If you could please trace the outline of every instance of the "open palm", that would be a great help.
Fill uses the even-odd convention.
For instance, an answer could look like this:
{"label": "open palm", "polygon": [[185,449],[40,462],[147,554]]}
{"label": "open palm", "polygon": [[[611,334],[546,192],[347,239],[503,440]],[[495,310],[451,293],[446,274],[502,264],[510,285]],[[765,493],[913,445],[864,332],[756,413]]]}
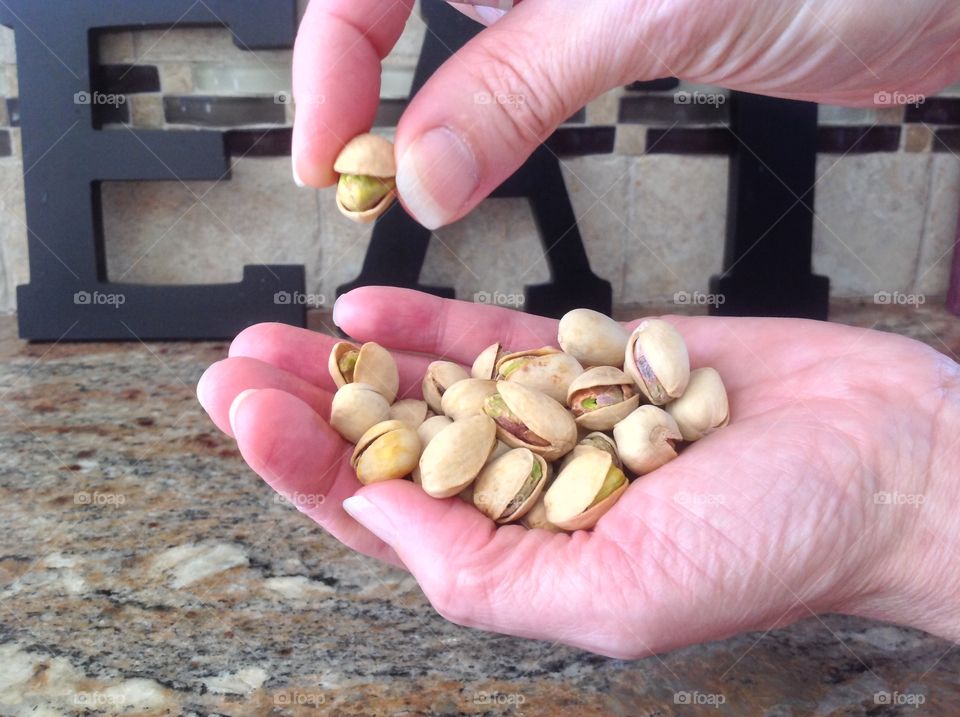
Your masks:
{"label": "open palm", "polygon": [[[275,324],[253,326],[234,340],[229,358],[211,367],[200,381],[199,396],[215,423],[237,439],[242,455],[255,472],[348,547],[409,568],[439,613],[463,625],[570,644],[608,655],[633,657],[752,629],[773,627],[822,611],[844,611],[903,619],[895,605],[923,565],[917,554],[921,521],[932,521],[931,495],[947,501],[931,463],[946,442],[939,414],[955,412],[960,375],[957,365],[917,342],[881,333],[809,321],[670,317],[688,341],[693,367],[714,366],[723,377],[731,397],[731,426],[685,449],[677,460],[636,481],[593,531],[561,536],[514,526],[499,527],[460,499],[434,500],[409,481],[395,481],[361,488],[348,464],[351,447],[326,424],[334,386],[325,368],[332,337]],[[468,365],[485,346],[498,340],[515,350],[556,343],[556,322],[503,309],[446,301],[399,289],[366,288],[342,297],[336,311],[339,326],[358,341],[374,340],[394,350],[400,370],[402,395],[417,396],[426,364],[438,356]],[[352,511],[367,527],[345,512],[342,501],[357,494],[367,500],[349,502]]]}

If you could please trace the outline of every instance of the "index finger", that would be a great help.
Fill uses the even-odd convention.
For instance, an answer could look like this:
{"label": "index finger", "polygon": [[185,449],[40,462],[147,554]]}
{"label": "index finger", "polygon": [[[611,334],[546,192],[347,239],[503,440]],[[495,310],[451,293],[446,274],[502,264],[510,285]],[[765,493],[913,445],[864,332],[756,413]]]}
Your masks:
{"label": "index finger", "polygon": [[293,133],[292,158],[295,176],[301,183],[316,187],[329,186],[337,180],[332,166],[338,154],[350,139],[369,130],[373,124],[379,102],[381,61],[398,41],[415,0],[313,0],[309,5],[299,29],[293,60],[293,89],[296,111]]}

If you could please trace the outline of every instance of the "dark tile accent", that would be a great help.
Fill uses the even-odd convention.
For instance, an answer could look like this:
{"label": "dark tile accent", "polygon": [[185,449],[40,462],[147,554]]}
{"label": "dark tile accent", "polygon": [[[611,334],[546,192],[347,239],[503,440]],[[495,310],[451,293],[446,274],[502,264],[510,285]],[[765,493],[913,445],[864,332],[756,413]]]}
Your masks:
{"label": "dark tile accent", "polygon": [[662,78],[649,81],[639,81],[632,83],[625,88],[629,91],[640,92],[663,92],[675,90],[679,87],[680,81],[676,78]]}
{"label": "dark tile accent", "polygon": [[615,127],[598,127],[578,128],[566,127],[558,129],[545,143],[548,148],[559,156],[581,156],[601,154],[609,154],[613,152],[615,140]]}
{"label": "dark tile accent", "polygon": [[725,128],[681,128],[665,129],[649,128],[647,135],[647,146],[646,150],[648,154],[684,154],[725,155],[730,154],[737,141],[731,132]]}
{"label": "dark tile accent", "polygon": [[160,92],[161,88],[158,70],[156,66],[148,65],[101,65],[95,69],[92,85],[95,89],[108,94],[130,94],[154,92]]}
{"label": "dark tile accent", "polygon": [[167,122],[174,124],[187,124],[218,127],[235,125],[272,124],[281,125],[286,122],[285,104],[278,103],[271,97],[174,96],[164,98],[164,111]]}
{"label": "dark tile accent", "polygon": [[11,127],[20,127],[20,111],[19,98],[8,98],[6,101],[9,123]]}
{"label": "dark tile accent", "polygon": [[960,125],[960,98],[946,98],[934,97],[926,99],[925,103],[918,105],[911,105],[906,107],[905,121],[909,123],[918,123],[922,122],[930,124]]}
{"label": "dark tile accent", "polygon": [[565,121],[563,124],[567,125],[572,124],[586,124],[586,108],[584,107],[577,112]]}
{"label": "dark tile accent", "polygon": [[12,155],[12,149],[10,133],[8,130],[0,130],[0,157],[6,157]]}
{"label": "dark tile accent", "polygon": [[400,119],[408,104],[408,100],[392,99],[385,99],[380,102],[374,122],[374,127],[396,127]]}
{"label": "dark tile accent", "polygon": [[940,129],[936,131],[933,142],[932,151],[936,153],[949,153],[960,154],[960,128],[950,128],[948,129]]}
{"label": "dark tile accent", "polygon": [[818,152],[834,154],[860,154],[884,152],[899,152],[901,136],[901,128],[896,126],[850,127],[828,126],[818,127]]}
{"label": "dark tile accent", "polygon": [[[719,106],[694,102],[685,103],[679,102],[675,94],[668,95],[647,95],[625,96],[621,98],[618,122],[625,123],[661,125],[674,123],[700,125],[713,125],[726,123],[729,119],[729,109],[726,102]],[[688,93],[685,97],[693,97]]]}
{"label": "dark tile accent", "polygon": [[129,103],[125,102],[121,104],[93,104],[92,109],[93,127],[98,128],[108,124],[130,124],[130,112]]}
{"label": "dark tile accent", "polygon": [[226,144],[228,152],[231,156],[260,157],[290,156],[291,150],[292,128],[277,128],[276,129],[254,130],[234,130],[226,132]]}

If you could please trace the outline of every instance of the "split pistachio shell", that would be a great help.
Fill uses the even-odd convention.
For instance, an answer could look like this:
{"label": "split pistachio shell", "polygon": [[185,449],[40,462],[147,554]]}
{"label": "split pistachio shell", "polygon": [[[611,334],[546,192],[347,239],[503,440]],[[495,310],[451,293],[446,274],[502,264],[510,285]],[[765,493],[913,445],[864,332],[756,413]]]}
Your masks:
{"label": "split pistachio shell", "polygon": [[404,399],[396,402],[389,409],[389,419],[402,421],[415,430],[426,420],[428,409],[427,402],[415,399]]}
{"label": "split pistachio shell", "polygon": [[495,446],[494,450],[489,459],[489,461],[493,461],[513,449],[502,441],[498,439]]}
{"label": "split pistachio shell", "polygon": [[334,396],[331,404],[330,425],[347,441],[356,444],[371,427],[388,419],[390,412],[390,406],[385,398],[373,387],[363,383],[350,383],[339,388]]}
{"label": "split pistachio shell", "polygon": [[353,139],[343,149],[335,162],[334,169],[340,176],[336,196],[338,208],[345,216],[359,223],[370,223],[383,214],[391,205],[396,197],[396,169],[393,144],[387,140],[374,134],[364,134]]}
{"label": "split pistachio shell", "polygon": [[546,514],[546,509],[544,495],[543,492],[540,497],[521,520],[522,525],[530,529],[541,529],[553,533],[558,533],[562,530],[548,521]]}
{"label": "split pistachio shell", "polygon": [[688,352],[683,338],[672,324],[658,319],[647,319],[640,323],[628,340],[624,358],[624,368],[651,403],[661,406],[682,395],[689,381],[690,369]]}
{"label": "split pistachio shell", "polygon": [[438,433],[424,450],[419,464],[421,484],[425,492],[434,498],[444,498],[456,495],[471,483],[481,471],[493,450],[496,439],[496,426],[490,418],[481,414],[458,420]]}
{"label": "split pistachio shell", "polygon": [[567,402],[574,414],[577,425],[582,428],[594,431],[603,431],[610,430],[639,406],[639,396],[634,389],[633,380],[620,370],[609,366],[599,366],[587,370],[573,381],[568,389]]}
{"label": "split pistachio shell", "polygon": [[486,400],[483,411],[497,421],[497,436],[506,444],[515,448],[526,448],[550,461],[557,460],[573,448],[577,440],[577,428],[572,416],[563,405],[549,397],[522,384],[509,381],[501,381],[496,384],[498,393]]}
{"label": "split pistachio shell", "polygon": [[[437,435],[445,428],[453,423],[451,419],[445,416],[432,416],[424,421],[416,430],[424,451],[436,435]],[[421,476],[419,464],[412,472],[411,476],[414,483],[421,484]]]}
{"label": "split pistachio shell", "polygon": [[602,450],[610,454],[614,465],[618,468],[622,470],[623,466],[618,454],[614,440],[604,433],[600,432],[593,432],[583,437],[574,448],[571,452],[564,456],[560,465],[560,471],[584,448]]}
{"label": "split pistachio shell", "polygon": [[729,423],[729,407],[727,394],[722,380],[718,372],[712,368],[701,368],[692,371],[687,389],[681,397],[667,405],[666,410],[676,421],[684,440],[692,442],[699,440],[718,428],[725,426]]}
{"label": "split pistachio shell", "polygon": [[676,422],[670,414],[656,406],[646,405],[638,408],[614,428],[614,435],[619,455],[625,466],[638,475],[645,475],[677,457],[676,443],[682,440],[682,435]]}
{"label": "split pistachio shell", "polygon": [[376,389],[392,404],[399,388],[399,376],[396,364],[391,354],[378,344],[371,342],[366,343],[359,347],[347,342],[340,342],[334,345],[329,358],[328,367],[331,376],[338,387],[354,382],[368,384]]}
{"label": "split pistachio shell", "polygon": [[558,343],[565,352],[573,356],[584,366],[622,366],[628,334],[622,325],[604,314],[588,309],[576,309],[569,312],[560,320],[558,330]]}
{"label": "split pistachio shell", "polygon": [[421,444],[416,432],[402,421],[385,421],[370,428],[359,440],[352,455],[351,463],[359,481],[365,485],[390,480],[403,478],[412,472],[421,456]]}
{"label": "split pistachio shell", "polygon": [[458,382],[469,378],[467,372],[460,365],[446,361],[435,361],[428,366],[422,382],[422,391],[424,399],[432,410],[439,413],[442,409],[441,404],[442,397],[448,388]]}
{"label": "split pistachio shell", "polygon": [[548,467],[546,461],[525,448],[516,448],[486,465],[473,485],[472,497],[474,505],[487,516],[498,523],[512,522],[523,517],[539,497],[548,476]]}
{"label": "split pistachio shell", "polygon": [[518,383],[540,392],[561,403],[566,401],[568,389],[573,380],[583,373],[583,368],[575,358],[550,346],[534,350],[511,353],[500,358],[496,365],[497,379]]}
{"label": "split pistachio shell", "polygon": [[569,531],[593,528],[598,521],[615,503],[628,487],[627,477],[615,466],[609,453],[598,449],[583,447],[581,451],[561,472],[547,491],[544,499],[547,520],[558,527]]}
{"label": "split pistachio shell", "polygon": [[485,349],[474,361],[471,371],[472,378],[490,380],[495,378],[496,364],[503,354],[502,344],[498,343],[494,343]]}
{"label": "split pistachio shell", "polygon": [[482,415],[484,400],[489,396],[497,392],[496,382],[489,380],[473,379],[472,378],[458,382],[447,389],[441,401],[441,409],[443,414],[456,421],[474,415]]}

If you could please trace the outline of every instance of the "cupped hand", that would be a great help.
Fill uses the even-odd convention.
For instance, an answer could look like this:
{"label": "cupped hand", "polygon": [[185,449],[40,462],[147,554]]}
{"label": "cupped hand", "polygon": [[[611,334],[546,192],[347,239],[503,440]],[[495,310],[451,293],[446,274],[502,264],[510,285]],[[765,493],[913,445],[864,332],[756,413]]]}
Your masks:
{"label": "cupped hand", "polygon": [[[637,80],[670,76],[763,94],[836,104],[869,105],[883,92],[883,102],[907,103],[912,95],[928,95],[960,77],[960,10],[954,0],[626,0],[524,0],[448,60],[411,101],[396,130],[397,190],[409,213],[431,230],[462,217],[514,172],[551,132],[587,102],[612,88]],[[409,18],[413,0],[313,0],[303,18],[294,53],[294,93],[297,109],[293,138],[293,163],[298,181],[318,188],[335,182],[334,160],[348,140],[371,129],[379,101],[381,61],[397,42]]]}
{"label": "cupped hand", "polygon": [[[824,323],[797,320],[669,317],[688,341],[693,366],[714,366],[724,378],[731,400],[732,424],[684,450],[676,460],[635,482],[592,532],[557,535],[515,526],[499,527],[460,499],[434,500],[409,481],[394,481],[361,488],[348,464],[351,447],[326,424],[333,385],[325,367],[332,337],[275,324],[251,327],[234,340],[229,358],[209,368],[197,391],[215,424],[235,438],[249,467],[350,548],[409,568],[436,609],[448,619],[466,626],[565,643],[607,655],[631,658],[753,629],[766,629],[825,611],[851,612],[919,626],[941,634],[960,636],[958,616],[956,579],[940,569],[960,548],[960,530],[949,510],[960,495],[956,482],[960,379],[959,366],[922,344],[892,335]],[[401,393],[416,397],[426,364],[436,356],[466,364],[494,340],[518,349],[556,343],[556,322],[508,310],[443,300],[400,289],[364,288],[340,298],[334,314],[339,326],[358,341],[374,340],[394,350],[401,373]]]}

